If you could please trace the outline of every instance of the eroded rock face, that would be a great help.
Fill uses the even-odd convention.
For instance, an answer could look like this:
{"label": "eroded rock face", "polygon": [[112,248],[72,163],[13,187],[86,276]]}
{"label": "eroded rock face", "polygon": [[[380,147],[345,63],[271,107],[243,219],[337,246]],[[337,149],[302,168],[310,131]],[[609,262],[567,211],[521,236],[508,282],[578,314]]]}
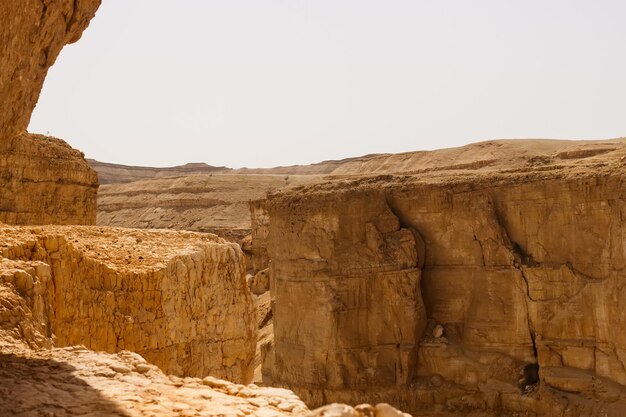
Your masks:
{"label": "eroded rock face", "polygon": [[255,272],[264,270],[269,267],[269,259],[267,251],[267,239],[269,231],[269,216],[266,209],[264,200],[258,200],[249,202],[250,217],[251,221],[251,233],[248,240],[242,242],[242,248],[249,259],[250,269]]}
{"label": "eroded rock face", "polygon": [[[254,336],[248,331],[256,326],[256,315],[250,313],[251,300],[243,276],[244,261],[238,247],[215,237],[192,233],[148,232],[88,227],[49,227],[27,228],[3,227],[0,231],[0,346],[0,409],[3,415],[20,416],[45,415],[66,416],[83,415],[145,417],[181,415],[188,416],[275,417],[308,416],[309,408],[291,390],[235,383],[211,376],[205,378],[168,376],[137,353],[126,350],[114,354],[90,350],[81,345],[55,349],[54,344],[83,343],[99,350],[115,351],[127,348],[141,350],[141,346],[156,340],[156,349],[143,351],[163,368],[172,367],[174,374],[186,366],[185,374],[199,374],[208,369],[214,375],[227,375],[229,379],[248,380],[244,366],[254,348]],[[374,406],[364,404],[356,408],[335,405],[351,411],[355,417],[407,417],[384,403]],[[258,318],[260,328],[271,313],[266,299],[263,314]],[[322,410],[315,415],[332,415],[332,411]]]}
{"label": "eroded rock face", "polygon": [[24,0],[7,0],[0,3],[0,101],[1,105],[0,117],[0,222],[15,224],[95,224],[96,210],[97,175],[84,161],[83,155],[60,140],[26,133],[26,129],[38,98],[48,69],[53,64],[64,45],[77,41],[100,5],[100,0]]}
{"label": "eroded rock face", "polygon": [[97,211],[97,192],[98,188],[97,175],[87,164],[80,153],[61,140],[40,135],[31,135],[25,133],[14,137],[4,143],[0,160],[0,222],[17,225],[36,224],[95,224]]}
{"label": "eroded rock face", "polygon": [[7,334],[33,348],[48,347],[45,338],[50,338],[57,346],[84,345],[92,349],[110,352],[125,350],[137,352],[168,373],[183,376],[202,376],[211,375],[241,382],[251,382],[254,370],[256,312],[245,279],[245,260],[239,247],[214,236],[183,232],[150,232],[107,228],[46,226],[42,227],[0,227],[0,279],[11,301],[6,308],[6,321],[0,308]]}
{"label": "eroded rock face", "polygon": [[0,100],[2,107],[0,114],[0,145],[4,145],[6,141],[26,131],[33,110],[37,102],[48,69],[55,61],[60,51],[66,44],[75,42],[79,39],[100,5],[101,0],[5,0],[0,5],[0,89]]}
{"label": "eroded rock face", "polygon": [[[507,412],[580,416],[621,415],[626,400],[625,339],[620,329],[626,325],[624,279],[626,238],[621,221],[626,204],[623,184],[624,152],[607,157],[558,163],[550,168],[528,168],[481,175],[477,174],[368,178],[350,181],[337,181],[296,192],[272,194],[265,204],[269,214],[268,251],[271,261],[275,341],[274,382],[292,387],[312,406],[328,400],[356,404],[363,401],[386,401],[411,412],[438,410],[446,416],[479,411],[491,415]],[[386,357],[381,352],[398,352],[394,380],[389,361],[368,359]],[[420,314],[416,296],[421,291],[426,309]],[[372,267],[394,272],[391,280]],[[369,283],[360,294],[358,281]],[[360,306],[367,306],[362,316],[357,313]],[[330,370],[330,363],[338,364],[337,370]]]}
{"label": "eroded rock face", "polygon": [[270,207],[271,220],[267,246],[271,261],[271,292],[273,301],[275,344],[275,365],[272,377],[277,382],[302,387],[325,387],[329,389],[364,389],[376,386],[401,386],[412,382],[417,375],[417,344],[426,325],[426,317],[420,289],[421,267],[424,261],[422,240],[415,231],[403,226],[387,204],[384,194],[354,193],[347,200],[332,194],[324,196],[316,195],[314,202],[305,196],[295,204],[277,202]]}

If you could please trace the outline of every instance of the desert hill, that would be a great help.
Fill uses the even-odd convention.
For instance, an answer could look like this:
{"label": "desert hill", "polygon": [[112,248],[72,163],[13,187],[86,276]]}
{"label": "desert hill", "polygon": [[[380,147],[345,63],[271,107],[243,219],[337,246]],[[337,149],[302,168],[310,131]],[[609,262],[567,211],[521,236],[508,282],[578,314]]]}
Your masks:
{"label": "desert hill", "polygon": [[190,163],[182,166],[162,168],[121,165],[86,159],[90,166],[98,172],[100,184],[123,183],[146,179],[202,174],[226,174],[309,175],[350,175],[424,172],[434,170],[473,170],[482,168],[501,169],[537,162],[536,157],[546,161],[587,157],[612,151],[624,145],[624,138],[602,140],[525,139],[497,139],[477,142],[458,147],[441,149],[430,151],[412,151],[394,154],[373,154],[337,160],[329,160],[307,165],[282,166],[270,168],[232,168],[211,166],[203,163]]}
{"label": "desert hill", "polygon": [[216,167],[201,163],[190,163],[179,166],[162,168],[131,166],[101,162],[91,159],[86,159],[87,163],[98,173],[98,179],[100,184],[123,183],[162,177],[201,174],[228,171],[227,167]]}

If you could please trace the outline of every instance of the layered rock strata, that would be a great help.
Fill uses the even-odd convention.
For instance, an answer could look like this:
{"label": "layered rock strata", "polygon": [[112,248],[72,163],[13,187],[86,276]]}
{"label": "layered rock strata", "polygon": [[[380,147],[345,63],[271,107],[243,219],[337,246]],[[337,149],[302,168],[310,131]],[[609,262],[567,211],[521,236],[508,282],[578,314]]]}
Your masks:
{"label": "layered rock strata", "polygon": [[223,166],[217,167],[202,163],[190,163],[180,166],[160,168],[153,167],[131,166],[100,162],[92,159],[87,159],[88,164],[98,173],[98,179],[100,184],[126,183],[143,180],[167,177],[175,177],[196,175],[220,173],[226,173],[232,169]]}
{"label": "layered rock strata", "polygon": [[24,341],[32,348],[47,347],[45,338],[50,338],[57,346],[84,345],[91,349],[109,352],[128,350],[138,353],[170,374],[189,376],[215,376],[243,382],[251,381],[254,369],[256,313],[245,279],[245,259],[239,247],[214,236],[183,232],[155,232],[104,228],[48,226],[44,227],[0,227],[0,281],[14,303],[7,304],[6,313],[14,319],[3,320],[17,341]]}
{"label": "layered rock strata", "polygon": [[270,207],[271,224],[267,247],[271,260],[271,292],[273,300],[275,344],[275,367],[272,378],[283,383],[314,387],[323,386],[329,389],[356,388],[366,389],[374,385],[401,386],[416,379],[417,343],[426,325],[426,316],[420,290],[421,266],[424,261],[421,239],[415,230],[401,226],[399,220],[388,207],[382,194],[377,199],[367,194],[353,195],[345,200],[331,198],[306,206],[306,215],[302,216],[298,209],[306,205],[281,205],[281,215],[275,215],[277,206]]}
{"label": "layered rock strata", "polygon": [[247,175],[215,174],[153,179],[122,184],[112,184],[101,186],[98,198],[98,209],[97,224],[104,226],[146,228],[159,228],[196,231],[214,233],[233,241],[240,241],[251,232],[249,200],[261,198],[268,192],[282,187],[313,183],[319,181],[318,177],[259,175]]}
{"label": "layered rock strata", "polygon": [[[114,354],[90,350],[83,346],[54,348],[54,344],[83,343],[98,349],[115,351],[126,348],[141,350],[140,346],[156,340],[156,349],[143,351],[161,363],[161,368],[173,367],[174,373],[187,365],[187,373],[204,373],[207,369],[216,375],[227,375],[230,379],[248,380],[243,363],[254,348],[254,337],[250,335],[250,296],[245,290],[242,256],[237,246],[211,236],[188,233],[143,232],[102,228],[67,227],[12,228],[4,226],[1,230],[0,265],[0,414],[15,416],[72,416],[85,415],[137,417],[173,416],[290,417],[310,415],[307,406],[290,390],[234,383],[211,376],[205,378],[168,376],[137,353],[126,350]],[[406,417],[385,403],[374,406],[363,404],[355,409],[339,405],[316,411],[315,415],[327,415],[338,407],[356,417]]]}
{"label": "layered rock strata", "polygon": [[466,172],[404,177],[389,176],[328,183],[293,192],[275,193],[264,203],[269,215],[268,253],[271,260],[271,286],[275,335],[273,381],[293,388],[313,406],[326,401],[357,403],[363,399],[387,401],[412,412],[437,412],[446,415],[475,412],[496,415],[519,412],[541,415],[622,415],[626,398],[626,340],[619,330],[626,325],[624,279],[626,240],[621,221],[626,204],[623,182],[625,152],[621,150],[603,156],[579,154],[551,163],[483,175]]}
{"label": "layered rock strata", "polygon": [[2,157],[0,163],[0,222],[17,225],[38,224],[81,224],[92,225],[96,224],[98,183],[96,174],[83,159],[83,154],[75,150],[61,140],[40,135],[31,135],[24,133],[2,143]]}

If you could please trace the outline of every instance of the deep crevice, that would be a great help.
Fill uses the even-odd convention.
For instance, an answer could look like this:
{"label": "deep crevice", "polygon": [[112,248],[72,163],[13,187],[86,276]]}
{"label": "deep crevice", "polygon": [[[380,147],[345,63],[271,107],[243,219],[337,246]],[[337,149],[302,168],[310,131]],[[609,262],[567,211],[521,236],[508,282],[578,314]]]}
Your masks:
{"label": "deep crevice", "polygon": [[425,257],[426,247],[425,242],[417,227],[407,220],[393,202],[391,196],[386,194],[385,197],[385,201],[388,208],[391,212],[398,220],[401,228],[409,230],[413,235],[418,256],[418,264],[417,266],[419,269],[423,269],[425,264]]}

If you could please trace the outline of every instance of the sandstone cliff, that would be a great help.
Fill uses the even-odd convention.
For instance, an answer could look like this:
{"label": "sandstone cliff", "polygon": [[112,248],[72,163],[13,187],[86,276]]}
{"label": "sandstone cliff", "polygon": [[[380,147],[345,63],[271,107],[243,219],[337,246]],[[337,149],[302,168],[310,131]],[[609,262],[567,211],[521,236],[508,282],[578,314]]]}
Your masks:
{"label": "sandstone cliff", "polygon": [[98,186],[96,173],[87,165],[82,154],[59,139],[24,133],[5,141],[0,162],[0,222],[19,225],[30,224],[96,224],[96,198]]}
{"label": "sandstone cliff", "polygon": [[[27,343],[32,348],[49,347],[48,337],[58,346],[84,345],[92,349],[113,352],[128,350],[139,353],[167,373],[188,376],[215,376],[243,382],[251,382],[254,365],[256,314],[245,280],[245,260],[238,246],[213,236],[182,232],[151,232],[104,228],[47,226],[43,227],[0,227],[0,280],[8,293],[12,287],[24,300],[7,310],[9,315],[3,323],[14,341]],[[16,316],[15,311],[31,312]]]}
{"label": "sandstone cliff", "polygon": [[273,382],[294,388],[311,406],[327,401],[359,402],[364,398],[390,402],[412,412],[429,412],[437,415],[523,413],[541,415],[623,416],[626,397],[626,340],[620,330],[626,325],[623,269],[626,237],[623,232],[625,149],[620,144],[598,152],[583,148],[549,158],[526,158],[526,164],[482,173],[472,168],[445,170],[407,176],[383,176],[327,183],[273,194],[263,204],[269,215],[269,232],[265,241],[272,267],[271,290],[274,325],[273,369],[263,368]]}
{"label": "sandstone cliff", "polygon": [[52,66],[61,50],[66,44],[76,42],[81,36],[100,4],[102,0],[49,0],[45,1],[35,0],[5,0],[0,5],[0,90],[0,100],[2,107],[0,114],[0,144],[25,131],[30,120],[31,114],[37,102],[48,68]]}
{"label": "sandstone cliff", "polygon": [[[243,257],[238,246],[213,236],[193,233],[144,231],[88,227],[47,227],[0,227],[0,414],[25,417],[34,415],[59,416],[89,415],[108,416],[232,416],[285,417],[310,415],[308,408],[293,392],[283,389],[233,383],[213,377],[167,376],[160,369],[183,375],[218,375],[249,383],[254,349],[256,319],[243,273]],[[363,405],[355,408],[343,405],[333,405],[313,412],[317,416],[332,416],[340,410],[345,417],[408,417],[387,404]],[[84,344],[94,349],[117,353],[94,352],[83,346],[57,347],[70,344]],[[123,349],[133,349],[152,359],[159,367],[148,362],[139,354]]]}
{"label": "sandstone cliff", "polygon": [[97,181],[96,173],[84,162],[83,155],[58,139],[27,135],[26,129],[38,98],[48,69],[54,62],[64,45],[78,40],[100,4],[100,0],[54,0],[50,1],[20,0],[7,0],[0,3],[0,94],[0,152],[3,156],[0,161],[0,222],[19,224],[95,224]]}

